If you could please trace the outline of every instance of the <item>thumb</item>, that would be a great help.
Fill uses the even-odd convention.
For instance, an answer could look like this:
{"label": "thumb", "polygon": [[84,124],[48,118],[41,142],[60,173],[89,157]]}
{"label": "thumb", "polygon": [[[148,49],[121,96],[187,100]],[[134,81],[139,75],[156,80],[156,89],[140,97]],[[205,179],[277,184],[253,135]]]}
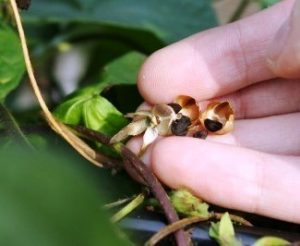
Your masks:
{"label": "thumb", "polygon": [[290,15],[290,16],[281,27],[277,33],[268,51],[268,64],[271,69],[277,76],[287,78],[300,78],[300,1],[296,0],[294,6],[293,10]]}

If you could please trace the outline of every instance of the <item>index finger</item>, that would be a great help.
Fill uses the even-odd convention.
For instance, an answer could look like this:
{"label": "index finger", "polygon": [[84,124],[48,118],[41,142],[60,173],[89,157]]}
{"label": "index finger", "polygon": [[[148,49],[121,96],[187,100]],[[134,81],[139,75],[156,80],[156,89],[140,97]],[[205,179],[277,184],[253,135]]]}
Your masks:
{"label": "index finger", "polygon": [[192,96],[199,101],[208,99],[214,97],[221,96],[247,86],[258,82],[276,77],[276,76],[269,68],[267,61],[266,52],[277,31],[282,24],[288,17],[294,4],[294,0],[287,0],[257,14],[234,23],[208,30],[192,36],[158,51],[149,57],[142,67],[138,79],[138,87],[145,100],[151,103],[164,103],[172,101],[177,96],[183,94]]}

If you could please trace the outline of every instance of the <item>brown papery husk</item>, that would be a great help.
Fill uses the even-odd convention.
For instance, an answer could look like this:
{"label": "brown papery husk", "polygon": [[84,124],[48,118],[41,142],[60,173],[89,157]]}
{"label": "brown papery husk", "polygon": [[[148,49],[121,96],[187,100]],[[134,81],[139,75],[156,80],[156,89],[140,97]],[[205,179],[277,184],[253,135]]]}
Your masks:
{"label": "brown papery husk", "polygon": [[182,108],[180,111],[181,114],[186,116],[190,118],[191,121],[197,120],[200,114],[199,108],[197,104],[195,99],[189,96],[181,95],[176,98],[175,103],[178,103]]}
{"label": "brown papery husk", "polygon": [[234,114],[234,112],[229,102],[212,102],[210,103],[209,103],[206,109],[203,113],[200,114],[200,121],[203,126],[204,126],[204,121],[207,119],[220,122],[223,126],[219,131],[213,132],[213,134],[222,135],[227,133],[233,130]]}

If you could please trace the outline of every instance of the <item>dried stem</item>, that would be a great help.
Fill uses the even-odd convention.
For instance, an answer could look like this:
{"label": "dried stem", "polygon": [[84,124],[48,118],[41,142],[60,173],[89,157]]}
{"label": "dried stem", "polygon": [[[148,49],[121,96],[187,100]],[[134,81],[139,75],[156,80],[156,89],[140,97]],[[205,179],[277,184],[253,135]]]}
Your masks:
{"label": "dried stem", "polygon": [[[229,214],[231,220],[242,225],[247,226],[251,226],[251,227],[253,226],[250,222],[239,216],[235,215]],[[217,213],[213,212],[212,214],[212,218],[214,218],[220,220],[222,218],[223,214],[224,213]]]}
{"label": "dried stem", "polygon": [[[32,64],[30,58],[28,49],[25,35],[17,5],[15,0],[10,0],[10,2],[17,27],[21,43],[24,58],[26,67],[31,85],[46,119],[51,128],[64,138],[71,146],[85,158],[95,165],[102,167],[104,165],[98,160],[100,158],[99,153],[98,154],[98,159],[94,158],[96,154],[92,149],[82,142],[79,143],[76,141],[80,139],[74,134],[66,127],[55,119],[52,114],[49,110],[44,100],[36,80],[34,73]],[[86,148],[82,148],[83,145]]]}
{"label": "dried stem", "polygon": [[241,18],[241,17],[251,1],[252,0],[241,0],[237,8],[234,12],[229,21],[229,23],[233,22]]}
{"label": "dried stem", "polygon": [[[175,222],[179,220],[178,216],[172,205],[166,192],[160,183],[150,169],[131,151],[127,147],[122,144],[117,144],[118,150],[122,157],[126,165],[132,169],[132,173],[137,173],[145,182],[155,197],[158,201],[167,219],[170,224]],[[109,143],[110,138],[103,134],[84,127],[79,127],[77,126],[73,128],[86,138],[105,144]],[[179,230],[175,232],[175,236],[178,246],[187,246],[190,240],[183,230]]]}
{"label": "dried stem", "polygon": [[185,218],[181,220],[175,222],[163,228],[158,232],[151,237],[145,244],[145,246],[152,246],[156,244],[165,237],[178,230],[183,228],[187,226],[201,221],[205,221],[209,219],[209,217],[191,217],[189,218]]}

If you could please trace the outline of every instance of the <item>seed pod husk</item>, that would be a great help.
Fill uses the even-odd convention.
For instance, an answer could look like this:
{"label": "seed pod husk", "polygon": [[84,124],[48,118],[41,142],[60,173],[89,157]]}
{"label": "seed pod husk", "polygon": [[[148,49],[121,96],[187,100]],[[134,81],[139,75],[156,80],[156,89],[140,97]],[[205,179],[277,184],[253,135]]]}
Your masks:
{"label": "seed pod husk", "polygon": [[211,133],[220,135],[225,134],[233,130],[234,113],[232,108],[229,102],[213,102],[208,105],[206,109],[200,116],[200,121],[205,128],[206,129]]}
{"label": "seed pod husk", "polygon": [[200,112],[199,113],[199,108],[194,98],[188,96],[182,95],[181,95],[176,98],[175,103],[180,105],[182,108],[179,112],[183,115],[184,115],[190,118],[191,121],[197,120],[199,116]]}

